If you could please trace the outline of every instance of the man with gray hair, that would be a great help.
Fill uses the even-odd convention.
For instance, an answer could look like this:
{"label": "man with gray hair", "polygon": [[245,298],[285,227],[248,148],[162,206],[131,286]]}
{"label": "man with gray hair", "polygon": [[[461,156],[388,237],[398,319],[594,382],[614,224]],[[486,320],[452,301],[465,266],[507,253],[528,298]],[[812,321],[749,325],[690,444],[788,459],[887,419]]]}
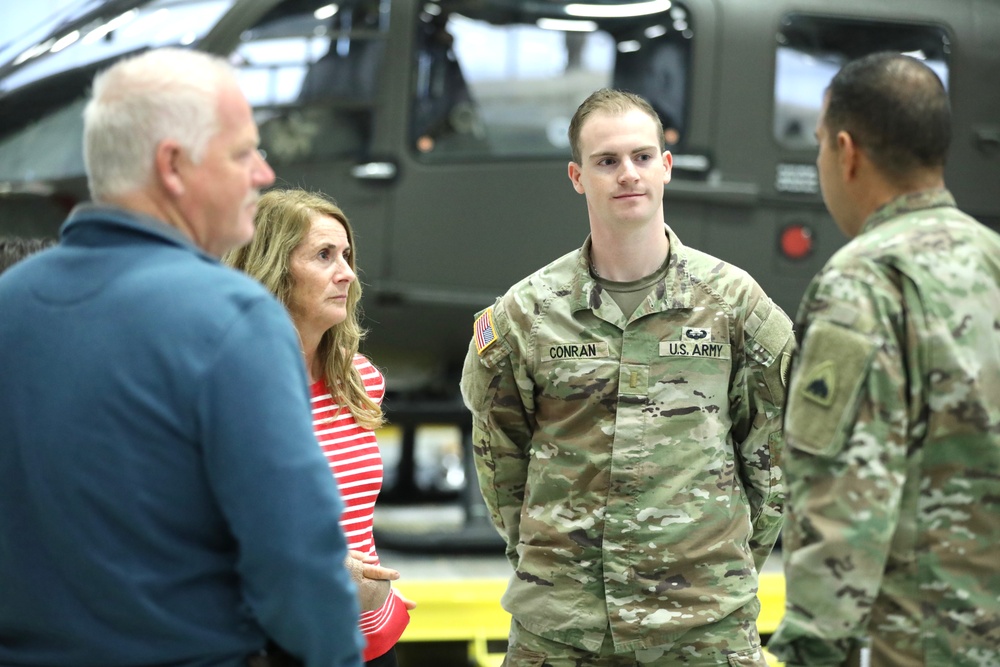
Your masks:
{"label": "man with gray hair", "polygon": [[307,383],[297,337],[284,309],[257,282],[218,263],[220,254],[251,239],[258,189],[272,183],[275,176],[258,151],[258,130],[232,70],[224,60],[192,51],[165,48],[120,61],[95,79],[92,98],[85,110],[85,157],[93,203],[76,207],[62,227],[60,244],[11,268],[0,279],[0,524],[0,665],[247,665],[281,649],[310,666],[336,667],[361,665],[356,592],[343,565],[347,547],[338,522],[343,505],[312,431]]}

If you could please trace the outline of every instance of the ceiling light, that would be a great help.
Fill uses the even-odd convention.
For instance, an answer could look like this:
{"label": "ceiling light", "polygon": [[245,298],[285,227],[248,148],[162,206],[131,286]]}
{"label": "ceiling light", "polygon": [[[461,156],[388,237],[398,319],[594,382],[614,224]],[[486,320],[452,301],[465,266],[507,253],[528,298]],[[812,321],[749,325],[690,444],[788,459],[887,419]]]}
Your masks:
{"label": "ceiling light", "polygon": [[670,0],[648,0],[650,1],[613,5],[603,5],[575,3],[567,5],[564,10],[567,15],[591,18],[610,18],[642,16],[667,11],[671,6]]}

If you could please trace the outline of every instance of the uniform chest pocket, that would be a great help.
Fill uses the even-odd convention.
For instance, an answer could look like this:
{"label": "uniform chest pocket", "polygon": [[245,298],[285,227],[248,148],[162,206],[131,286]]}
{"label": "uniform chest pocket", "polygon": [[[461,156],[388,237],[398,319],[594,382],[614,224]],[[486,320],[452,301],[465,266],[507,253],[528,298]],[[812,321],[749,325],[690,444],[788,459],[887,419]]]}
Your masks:
{"label": "uniform chest pocket", "polygon": [[653,415],[677,419],[686,419],[702,421],[728,420],[729,404],[728,392],[731,367],[731,349],[728,343],[677,341],[662,341],[659,345],[659,356],[650,367],[648,402]]}
{"label": "uniform chest pocket", "polygon": [[566,400],[597,400],[610,389],[617,374],[617,360],[610,357],[609,347],[606,342],[573,342],[540,345],[540,360],[536,381],[539,392],[544,396]]}
{"label": "uniform chest pocket", "polygon": [[577,359],[551,361],[540,365],[536,379],[538,391],[541,397],[570,402],[580,401],[589,405],[594,401],[601,401],[613,395],[615,381],[618,375],[618,364],[613,360],[605,358],[583,360]]}

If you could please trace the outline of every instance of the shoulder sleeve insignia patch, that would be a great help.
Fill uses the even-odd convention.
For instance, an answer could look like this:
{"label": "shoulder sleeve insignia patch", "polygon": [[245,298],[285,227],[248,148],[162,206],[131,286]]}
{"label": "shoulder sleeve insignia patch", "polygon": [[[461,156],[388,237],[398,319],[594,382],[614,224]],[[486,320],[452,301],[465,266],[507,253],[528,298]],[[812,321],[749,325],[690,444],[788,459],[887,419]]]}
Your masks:
{"label": "shoulder sleeve insignia patch", "polygon": [[833,404],[836,388],[836,373],[834,361],[826,361],[805,372],[800,390],[804,397],[825,407],[829,407]]}
{"label": "shoulder sleeve insignia patch", "polygon": [[480,355],[496,341],[496,335],[492,311],[492,307],[486,309],[476,320],[474,324],[474,339],[478,354]]}
{"label": "shoulder sleeve insignia patch", "polygon": [[836,456],[848,441],[855,428],[857,415],[879,342],[875,338],[827,320],[818,319],[809,326],[791,372],[790,384],[784,416],[784,433],[788,444],[791,448],[819,456],[829,457]]}

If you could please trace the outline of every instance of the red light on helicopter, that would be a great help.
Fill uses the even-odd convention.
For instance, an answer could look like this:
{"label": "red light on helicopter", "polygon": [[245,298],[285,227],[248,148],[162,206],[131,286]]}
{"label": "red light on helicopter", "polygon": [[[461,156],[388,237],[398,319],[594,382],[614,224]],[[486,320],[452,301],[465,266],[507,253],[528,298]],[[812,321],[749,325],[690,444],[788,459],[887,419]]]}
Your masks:
{"label": "red light on helicopter", "polygon": [[795,260],[803,259],[811,254],[813,247],[813,235],[810,228],[802,224],[795,223],[789,225],[782,229],[780,236],[780,247],[782,252],[787,258]]}

